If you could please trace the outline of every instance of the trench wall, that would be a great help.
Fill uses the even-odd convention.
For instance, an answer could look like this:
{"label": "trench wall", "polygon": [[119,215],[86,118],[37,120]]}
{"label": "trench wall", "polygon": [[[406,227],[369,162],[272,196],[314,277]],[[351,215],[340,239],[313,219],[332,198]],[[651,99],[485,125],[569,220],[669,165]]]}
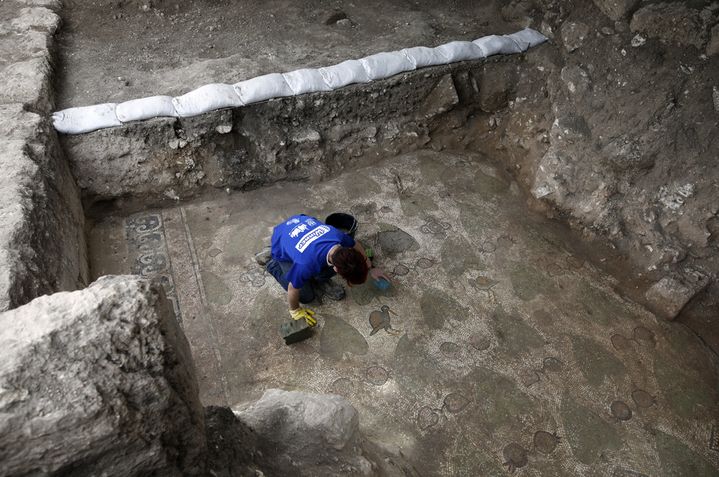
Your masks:
{"label": "trench wall", "polygon": [[[557,2],[533,13],[530,25],[550,38],[551,47],[534,49],[519,74],[514,95],[507,109],[497,114],[495,132],[479,146],[504,163],[531,195],[531,204],[566,221],[589,236],[609,240],[621,255],[632,258],[623,274],[633,278],[621,291],[644,303],[660,317],[685,322],[719,353],[716,310],[719,305],[719,173],[716,162],[719,145],[719,6],[707,2],[667,2],[661,3],[596,1],[579,3]],[[519,7],[533,3],[526,0],[501,9],[505,21],[515,21],[527,13]]]}
{"label": "trench wall", "polygon": [[49,118],[54,105],[52,90],[53,37],[60,24],[58,1],[12,0],[0,4],[2,46],[0,50],[0,81],[5,86],[0,93],[0,134],[4,139],[0,146],[0,165],[2,169],[0,180],[0,312],[26,303],[38,296],[62,290],[71,290],[86,285],[89,276],[84,233],[84,217],[79,192]]}
{"label": "trench wall", "polygon": [[355,163],[424,147],[431,141],[432,135],[449,116],[459,117],[456,127],[466,123],[468,114],[456,112],[470,110],[486,100],[478,86],[484,71],[503,64],[520,62],[522,57],[516,56],[460,63],[423,69],[364,85],[347,87],[336,91],[277,99],[233,109],[220,110],[191,118],[162,118],[134,123],[81,135],[62,136],[62,141],[87,204],[127,196],[161,199],[185,198],[208,187],[241,189],[283,180],[325,177]]}

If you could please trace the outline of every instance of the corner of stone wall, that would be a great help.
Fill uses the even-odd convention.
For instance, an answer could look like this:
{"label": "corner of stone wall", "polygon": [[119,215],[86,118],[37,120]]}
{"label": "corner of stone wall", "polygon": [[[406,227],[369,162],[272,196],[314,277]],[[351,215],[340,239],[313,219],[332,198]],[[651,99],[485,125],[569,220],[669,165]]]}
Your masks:
{"label": "corner of stone wall", "polygon": [[52,73],[54,35],[60,24],[60,2],[48,0],[16,1],[19,6],[14,17],[2,19],[2,27],[12,34],[3,41],[13,42],[3,53],[0,81],[4,86],[0,99],[0,134],[5,139],[0,146],[0,166],[3,172],[0,185],[0,310],[6,310],[26,303],[38,296],[62,290],[71,290],[87,285],[89,275],[84,230],[84,217],[79,192],[50,121],[50,114],[53,108]]}
{"label": "corner of stone wall", "polygon": [[3,351],[3,365],[0,371],[0,410],[2,429],[0,436],[0,475],[78,475],[155,476],[204,475],[206,448],[204,413],[200,400],[195,370],[188,342],[160,285],[132,276],[107,276],[80,291],[59,293],[38,298],[16,309],[0,314],[0,347]]}

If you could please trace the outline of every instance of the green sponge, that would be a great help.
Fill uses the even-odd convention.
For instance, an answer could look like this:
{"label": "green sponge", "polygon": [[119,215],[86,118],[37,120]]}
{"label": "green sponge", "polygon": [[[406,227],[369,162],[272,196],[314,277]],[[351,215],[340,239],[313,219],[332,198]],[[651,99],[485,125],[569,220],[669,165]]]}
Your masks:
{"label": "green sponge", "polygon": [[285,342],[286,346],[309,338],[313,335],[312,329],[305,320],[291,320],[280,325],[280,333]]}

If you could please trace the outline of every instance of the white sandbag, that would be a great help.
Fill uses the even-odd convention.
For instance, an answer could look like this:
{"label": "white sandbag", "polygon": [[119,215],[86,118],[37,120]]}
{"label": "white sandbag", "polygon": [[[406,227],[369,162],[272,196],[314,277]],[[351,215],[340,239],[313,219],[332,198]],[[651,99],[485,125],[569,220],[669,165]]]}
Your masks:
{"label": "white sandbag", "polygon": [[505,36],[491,35],[473,41],[473,43],[481,48],[485,54],[486,57],[497,54],[503,54],[520,53],[523,51],[517,43],[511,38]]}
{"label": "white sandbag", "polygon": [[132,121],[143,120],[158,117],[175,117],[178,115],[172,101],[173,98],[169,96],[154,96],[132,100],[117,104],[116,109],[117,118],[124,123]]}
{"label": "white sandbag", "polygon": [[317,69],[300,69],[288,73],[284,73],[283,76],[288,85],[295,95],[324,91],[331,91],[332,89],[325,81],[323,77]]}
{"label": "white sandbag", "polygon": [[410,61],[406,55],[400,52],[383,52],[377,54],[371,55],[360,60],[366,71],[370,80],[384,79],[406,71],[410,71],[415,69],[414,63]]}
{"label": "white sandbag", "polygon": [[454,41],[434,48],[440,54],[447,58],[447,62],[450,63],[461,61],[475,60],[486,56],[481,48],[473,43],[468,41]]}
{"label": "white sandbag", "polygon": [[[547,41],[547,37],[537,31],[530,28],[526,28],[518,32],[505,36],[513,39],[522,47],[526,50],[527,49],[538,45],[543,43]],[[524,46],[526,43],[526,48]]]}
{"label": "white sandbag", "polygon": [[254,78],[234,84],[233,87],[245,105],[267,100],[273,98],[292,96],[294,94],[281,73],[273,73]]}
{"label": "white sandbag", "polygon": [[183,95],[178,97],[173,98],[172,102],[179,117],[191,117],[219,109],[233,107],[241,107],[243,103],[233,87],[225,84],[208,84]]}
{"label": "white sandbag", "polygon": [[346,86],[350,84],[361,83],[368,83],[370,79],[362,63],[358,60],[348,60],[338,64],[328,67],[319,68],[318,70],[321,75],[330,88],[335,89]]}
{"label": "white sandbag", "polygon": [[115,112],[116,103],[105,103],[91,106],[69,108],[58,112],[53,113],[52,117],[54,126],[57,131],[68,134],[77,134],[89,132],[104,128],[123,125],[118,119]]}
{"label": "white sandbag", "polygon": [[419,68],[444,64],[448,63],[447,58],[442,53],[435,48],[421,47],[408,48],[401,50],[401,53],[405,54],[412,63],[414,64],[415,68]]}

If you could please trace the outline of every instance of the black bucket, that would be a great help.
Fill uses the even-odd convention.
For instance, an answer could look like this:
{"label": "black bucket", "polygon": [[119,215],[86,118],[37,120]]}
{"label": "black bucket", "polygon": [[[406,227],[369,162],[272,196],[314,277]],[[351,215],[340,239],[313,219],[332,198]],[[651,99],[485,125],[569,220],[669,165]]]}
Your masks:
{"label": "black bucket", "polygon": [[358,222],[352,215],[344,213],[339,212],[330,214],[325,220],[326,224],[334,227],[340,230],[354,238],[356,231],[358,227]]}

